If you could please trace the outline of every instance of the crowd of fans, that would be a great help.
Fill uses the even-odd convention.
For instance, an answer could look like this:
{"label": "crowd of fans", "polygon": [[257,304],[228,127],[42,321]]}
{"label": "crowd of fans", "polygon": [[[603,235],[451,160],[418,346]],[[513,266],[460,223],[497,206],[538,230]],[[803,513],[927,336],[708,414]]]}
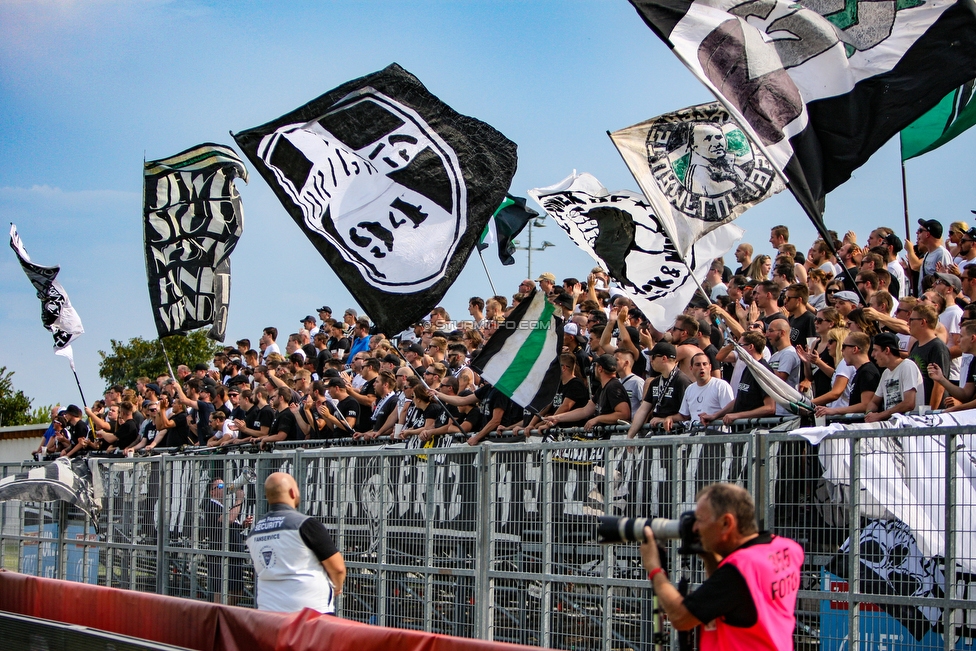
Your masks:
{"label": "crowd of fans", "polygon": [[[730,342],[734,340],[750,355],[813,400],[818,416],[858,415],[870,422],[921,409],[965,410],[976,406],[976,303],[972,303],[976,289],[976,228],[954,221],[946,233],[938,220],[920,220],[914,244],[882,226],[872,231],[862,247],[852,231],[830,243],[817,239],[803,256],[791,242],[785,225],[771,229],[769,256],[742,242],[735,251],[736,270],[715,259],[700,292],[666,332],[657,331],[598,266],[583,281],[566,277],[560,286],[551,272],[521,282],[514,296],[471,297],[465,319],[453,321],[443,306],[432,310],[427,320],[390,339],[350,308],[337,319],[327,305],[302,319],[280,349],[278,328],[265,327],[255,346],[246,338],[213,357],[212,364],[176,368],[176,377],[139,378],[134,387],[112,386],[91,408],[57,410],[37,454],[72,456],[96,451],[133,453],[155,449],[250,444],[262,450],[275,442],[338,438],[404,440],[420,448],[460,438],[475,446],[491,434],[540,435],[555,427],[582,435],[606,433],[606,425],[630,424],[628,436],[636,436],[649,422],[652,432],[671,432],[678,424],[722,427],[736,420],[790,414],[765,392]],[[544,291],[565,319],[560,386],[550,406],[531,414],[481,379],[468,364],[513,308],[535,291]]]}

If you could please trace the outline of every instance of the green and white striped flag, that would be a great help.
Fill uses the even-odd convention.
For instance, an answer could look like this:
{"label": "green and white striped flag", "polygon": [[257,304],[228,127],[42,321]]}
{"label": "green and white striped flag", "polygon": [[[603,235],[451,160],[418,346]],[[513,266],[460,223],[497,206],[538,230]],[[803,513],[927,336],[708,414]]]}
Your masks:
{"label": "green and white striped flag", "polygon": [[976,124],[976,98],[973,93],[976,88],[976,81],[969,81],[949,94],[932,109],[900,132],[902,161],[927,153],[945,144]]}
{"label": "green and white striped flag", "polygon": [[560,383],[559,354],[561,350],[563,335],[562,319],[555,316],[555,306],[549,302],[542,291],[536,290],[513,310],[507,320],[500,324],[497,331],[491,335],[481,352],[472,360],[470,366],[499,391],[517,404],[535,413],[551,403]]}

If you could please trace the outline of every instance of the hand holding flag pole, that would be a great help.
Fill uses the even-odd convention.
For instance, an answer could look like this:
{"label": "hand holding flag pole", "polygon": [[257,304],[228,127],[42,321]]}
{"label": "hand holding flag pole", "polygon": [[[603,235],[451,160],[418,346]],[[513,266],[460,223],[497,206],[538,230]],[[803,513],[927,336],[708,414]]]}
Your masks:
{"label": "hand holding flag pole", "polygon": [[465,433],[460,423],[454,416],[446,404],[441,400],[437,394],[425,381],[420,373],[407,361],[398,347],[393,347],[397,355],[415,375],[420,381],[422,385],[428,392],[431,397],[443,408],[453,424],[457,427],[461,434]]}

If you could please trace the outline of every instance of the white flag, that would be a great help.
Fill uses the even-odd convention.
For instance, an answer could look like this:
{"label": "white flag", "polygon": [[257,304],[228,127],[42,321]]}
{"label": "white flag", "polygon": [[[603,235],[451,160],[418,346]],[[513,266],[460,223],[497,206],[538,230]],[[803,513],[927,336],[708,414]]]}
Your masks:
{"label": "white flag", "polygon": [[610,192],[593,176],[586,173],[577,176],[575,172],[558,184],[528,192],[567,233],[574,243],[594,258],[620,285],[625,294],[633,300],[655,328],[663,331],[670,327],[694,295],[697,286],[689,271],[690,266],[699,282],[703,281],[712,261],[728,252],[744,232],[732,223],[713,229],[693,246],[684,263],[675,246],[644,196],[628,190]]}
{"label": "white flag", "polygon": [[693,244],[707,233],[734,219],[749,208],[785,189],[773,166],[754,146],[721,104],[714,102],[666,114],[610,134],[612,139],[666,231],[672,237],[681,256],[688,256]]}

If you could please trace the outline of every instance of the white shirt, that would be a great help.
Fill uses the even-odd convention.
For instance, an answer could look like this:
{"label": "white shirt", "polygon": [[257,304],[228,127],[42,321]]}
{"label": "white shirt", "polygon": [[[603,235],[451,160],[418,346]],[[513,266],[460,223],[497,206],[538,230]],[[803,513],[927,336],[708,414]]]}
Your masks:
{"label": "white shirt", "polygon": [[[962,320],[963,310],[953,302],[953,303],[947,306],[943,313],[938,316],[939,322],[945,327],[948,334],[959,334],[961,331],[960,325]],[[961,360],[960,357],[951,358],[950,367],[949,379],[957,382],[962,372]]]}
{"label": "white shirt", "polygon": [[896,278],[899,285],[898,295],[896,298],[900,299],[908,295],[908,282],[905,275],[903,267],[900,260],[896,259],[888,263],[886,267],[892,277]]}
{"label": "white shirt", "polygon": [[883,372],[875,395],[883,399],[882,410],[887,410],[897,405],[904,400],[904,395],[908,390],[915,389],[916,393],[914,408],[924,403],[924,393],[922,376],[914,362],[908,360],[900,363],[893,372],[886,368]]}
{"label": "white shirt", "polygon": [[848,407],[853,387],[852,380],[857,370],[842,359],[836,368],[831,381],[832,387],[836,382],[839,376],[847,377],[848,382],[842,395],[830,403],[829,407]]}
{"label": "white shirt", "polygon": [[679,413],[689,418],[692,423],[700,423],[700,414],[705,413],[711,414],[721,410],[734,399],[731,386],[723,380],[712,377],[709,382],[703,386],[696,383],[688,386],[685,391]]}

